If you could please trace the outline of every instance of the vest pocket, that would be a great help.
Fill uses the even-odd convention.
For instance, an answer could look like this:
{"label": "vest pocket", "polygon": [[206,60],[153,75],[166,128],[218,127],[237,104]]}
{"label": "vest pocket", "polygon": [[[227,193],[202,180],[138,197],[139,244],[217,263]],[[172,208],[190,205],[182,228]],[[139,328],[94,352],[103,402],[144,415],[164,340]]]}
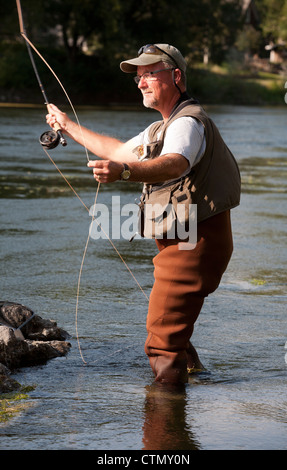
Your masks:
{"label": "vest pocket", "polygon": [[181,238],[181,234],[185,234],[189,229],[190,223],[196,223],[196,206],[192,200],[194,194],[191,189],[191,183],[189,177],[185,177],[176,183],[150,192],[143,194],[141,199],[140,208],[139,231],[143,237],[147,238],[166,239],[170,239]]}
{"label": "vest pocket", "polygon": [[151,192],[146,198],[144,206],[144,221],[143,234],[145,238],[155,238],[159,239],[166,238],[175,238],[175,227],[176,215],[175,210],[171,202],[171,192],[165,188],[164,189]]}
{"label": "vest pocket", "polygon": [[173,191],[171,198],[172,204],[175,210],[177,219],[179,224],[184,224],[189,220],[190,214],[190,207],[192,203],[191,190],[187,187],[180,187],[180,188]]}

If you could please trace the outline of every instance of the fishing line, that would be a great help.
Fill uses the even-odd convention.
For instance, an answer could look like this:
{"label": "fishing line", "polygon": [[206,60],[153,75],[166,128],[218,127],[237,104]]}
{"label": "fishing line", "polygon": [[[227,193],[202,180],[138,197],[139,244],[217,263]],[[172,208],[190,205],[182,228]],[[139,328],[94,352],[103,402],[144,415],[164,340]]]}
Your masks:
{"label": "fishing line", "polygon": [[[94,221],[110,243],[112,247],[126,268],[145,297],[148,302],[149,299],[130,268],[120,253],[117,248],[103,228],[99,223],[97,219],[94,217],[98,195],[100,187],[100,183],[98,183],[93,209],[91,227]],[[79,272],[77,288],[76,303],[75,322],[76,336],[79,352],[82,360],[84,364],[88,364],[87,363],[84,358],[81,348],[78,331],[78,313],[80,290],[80,286],[84,263],[90,239],[90,231],[89,231],[83,254]],[[74,193],[86,210],[90,213],[90,211],[68,180],[56,164],[45,148],[43,149],[57,170]]]}
{"label": "fishing line", "polygon": [[59,168],[55,162],[46,149],[46,148],[43,147],[43,149],[50,160],[62,177],[78,199],[88,212],[89,212],[89,209],[76,191],[68,180]]}
{"label": "fishing line", "polygon": [[[96,204],[100,186],[99,182],[98,185],[94,203],[93,207],[94,207],[92,215],[92,221],[96,223],[109,242],[127,269],[142,292],[146,298],[148,300],[149,300],[147,294],[146,294],[134,275],[128,265],[124,259],[111,239],[105,231],[101,225],[94,216]],[[56,164],[55,162],[47,151],[48,150],[44,149],[45,152],[57,170],[63,178],[67,184],[74,193],[86,210],[90,213],[90,209],[87,206],[83,201],[71,184]]]}
{"label": "fishing line", "polygon": [[[78,330],[78,309],[79,303],[80,285],[84,262],[86,255],[90,238],[90,232],[92,229],[93,222],[97,222],[96,223],[100,229],[112,246],[115,251],[141,291],[146,298],[147,301],[149,301],[147,294],[146,294],[133,273],[120,253],[110,238],[106,233],[102,227],[94,216],[97,199],[100,186],[99,182],[97,190],[94,204],[93,208],[91,228],[90,229],[84,250],[84,251],[80,268],[78,280],[76,302],[76,315],[75,319],[76,333],[77,340],[79,352],[82,360],[84,364],[87,364],[82,353],[79,337]],[[92,363],[97,362],[96,360]]]}
{"label": "fishing line", "polygon": [[[20,33],[24,39],[26,44],[33,68],[38,82],[42,93],[44,97],[48,112],[49,112],[49,102],[38,72],[34,59],[31,48],[32,48],[48,68],[51,72],[61,87],[64,93],[73,112],[80,130],[86,154],[87,161],[89,161],[89,157],[87,148],[85,144],[85,140],[83,135],[82,130],[78,116],[70,98],[65,88],[59,78],[54,71],[32,42],[28,38],[25,30],[21,4],[20,0],[16,0],[19,21],[20,29]],[[62,145],[66,145],[66,142],[61,133],[61,128],[57,122],[54,127],[57,133],[63,140],[61,141]],[[46,142],[41,142],[44,147]],[[46,144],[50,143],[48,138]],[[52,131],[48,131],[47,134],[50,132]],[[54,148],[53,146],[49,148]]]}
{"label": "fishing line", "polygon": [[[32,48],[51,72],[61,87],[70,105],[75,117],[81,133],[83,144],[85,150],[87,161],[90,161],[84,137],[78,116],[67,92],[62,83],[52,68],[40,53],[33,43],[29,39],[26,34],[20,0],[16,0],[19,22],[20,28],[20,32],[25,41],[33,68],[40,88],[43,95],[48,112],[50,112],[49,107],[49,101],[42,83],[36,66],[31,48]],[[40,142],[45,152],[52,163],[84,207],[90,214],[90,211],[71,184],[58,167],[46,149],[51,149],[56,147],[60,143],[64,146],[68,145],[62,134],[60,125],[56,122],[53,129],[42,134],[40,138]],[[89,232],[83,255],[79,273],[77,289],[75,322],[77,342],[82,361],[86,364],[81,349],[78,332],[78,311],[80,284],[84,262],[90,238],[90,230]],[[121,260],[141,291],[148,301],[148,297],[118,250],[112,241],[95,218],[94,218],[94,211],[92,215],[92,222],[96,222],[100,229],[104,234]],[[99,193],[100,183],[98,182],[93,211],[95,210],[98,194]]]}
{"label": "fishing line", "polygon": [[[49,101],[43,85],[40,78],[34,59],[31,48],[32,44],[28,39],[26,33],[23,18],[21,7],[20,0],[16,0],[19,19],[20,29],[21,35],[24,37],[28,52],[32,65],[33,69],[41,91],[43,95],[48,112],[49,112]],[[61,128],[58,123],[54,123],[53,130],[50,130],[42,134],[40,138],[40,143],[44,146],[48,148],[55,148],[59,142],[64,146],[68,145],[61,132]]]}
{"label": "fishing line", "polygon": [[[89,231],[87,240],[85,246],[79,272],[77,288],[76,303],[75,321],[76,335],[78,345],[78,349],[82,360],[84,364],[87,364],[82,353],[81,345],[80,343],[78,331],[78,307],[79,303],[80,287],[81,278],[85,259],[87,251],[90,238],[90,231]],[[94,205],[94,209],[97,201],[97,198],[100,186],[100,182],[97,188]],[[94,220],[94,212],[93,215],[92,220]]]}

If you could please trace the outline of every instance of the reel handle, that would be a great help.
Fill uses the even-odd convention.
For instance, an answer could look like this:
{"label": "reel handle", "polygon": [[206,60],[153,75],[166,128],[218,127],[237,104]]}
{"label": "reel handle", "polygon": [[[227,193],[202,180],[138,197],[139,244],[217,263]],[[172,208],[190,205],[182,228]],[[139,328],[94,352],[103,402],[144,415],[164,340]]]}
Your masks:
{"label": "reel handle", "polygon": [[61,130],[58,129],[57,132],[60,138],[60,144],[63,146],[67,146],[67,142],[65,138],[64,138],[62,133]]}

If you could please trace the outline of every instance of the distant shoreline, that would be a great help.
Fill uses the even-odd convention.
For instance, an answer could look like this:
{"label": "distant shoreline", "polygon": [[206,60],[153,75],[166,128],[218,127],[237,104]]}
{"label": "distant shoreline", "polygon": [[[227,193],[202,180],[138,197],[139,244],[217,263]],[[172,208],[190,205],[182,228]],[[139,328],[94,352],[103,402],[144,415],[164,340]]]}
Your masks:
{"label": "distant shoreline", "polygon": [[[190,95],[198,100],[204,106],[214,105],[271,106],[286,105],[285,101],[287,76],[263,72],[250,72],[232,73],[224,68],[219,66],[211,68],[194,68],[188,72],[187,88]],[[67,84],[66,88],[73,104],[80,108],[85,108],[119,110],[142,110],[142,101],[140,92],[134,86],[129,91],[129,83],[122,83],[122,91],[118,90],[107,83],[105,88],[86,91],[84,87],[82,91],[76,91],[71,83]],[[37,87],[30,89],[10,89],[0,88],[0,107],[23,107],[28,108],[45,106],[42,96]],[[49,94],[51,103],[58,103],[61,108],[69,105],[61,89],[55,88]]]}

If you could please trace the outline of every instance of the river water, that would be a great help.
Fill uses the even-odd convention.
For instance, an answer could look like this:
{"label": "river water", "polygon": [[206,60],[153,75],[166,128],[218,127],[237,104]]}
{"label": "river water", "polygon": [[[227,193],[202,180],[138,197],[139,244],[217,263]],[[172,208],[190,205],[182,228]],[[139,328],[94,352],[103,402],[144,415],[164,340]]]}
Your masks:
{"label": "river water", "polygon": [[[46,130],[44,109],[0,108],[0,195],[1,299],[22,303],[43,317],[53,319],[71,335],[72,348],[67,357],[54,359],[45,365],[17,370],[12,376],[22,384],[36,386],[29,396],[27,409],[7,423],[0,425],[0,449],[51,450],[218,450],[287,449],[287,407],[286,384],[287,371],[286,264],[286,216],[287,108],[215,107],[207,108],[236,157],[241,170],[243,187],[241,206],[232,211],[235,251],[219,289],[207,299],[194,331],[193,340],[206,370],[192,378],[183,392],[176,392],[154,387],[152,374],[143,350],[147,299],[107,239],[90,240],[84,262],[80,284],[78,310],[76,306],[78,278],[91,218],[52,164],[38,142],[40,134]],[[141,112],[79,109],[80,122],[93,129],[125,139],[130,138],[159,116],[151,110]],[[86,155],[82,148],[69,141],[68,146],[54,149],[49,152],[89,209],[93,204],[97,187],[86,164]],[[116,247],[147,296],[153,281],[152,258],[156,252],[152,240],[115,240]],[[97,202],[110,205],[113,196],[120,196],[121,204],[134,203],[141,190],[136,184],[116,183],[108,186],[101,186]],[[80,350],[77,340],[77,325]]]}

